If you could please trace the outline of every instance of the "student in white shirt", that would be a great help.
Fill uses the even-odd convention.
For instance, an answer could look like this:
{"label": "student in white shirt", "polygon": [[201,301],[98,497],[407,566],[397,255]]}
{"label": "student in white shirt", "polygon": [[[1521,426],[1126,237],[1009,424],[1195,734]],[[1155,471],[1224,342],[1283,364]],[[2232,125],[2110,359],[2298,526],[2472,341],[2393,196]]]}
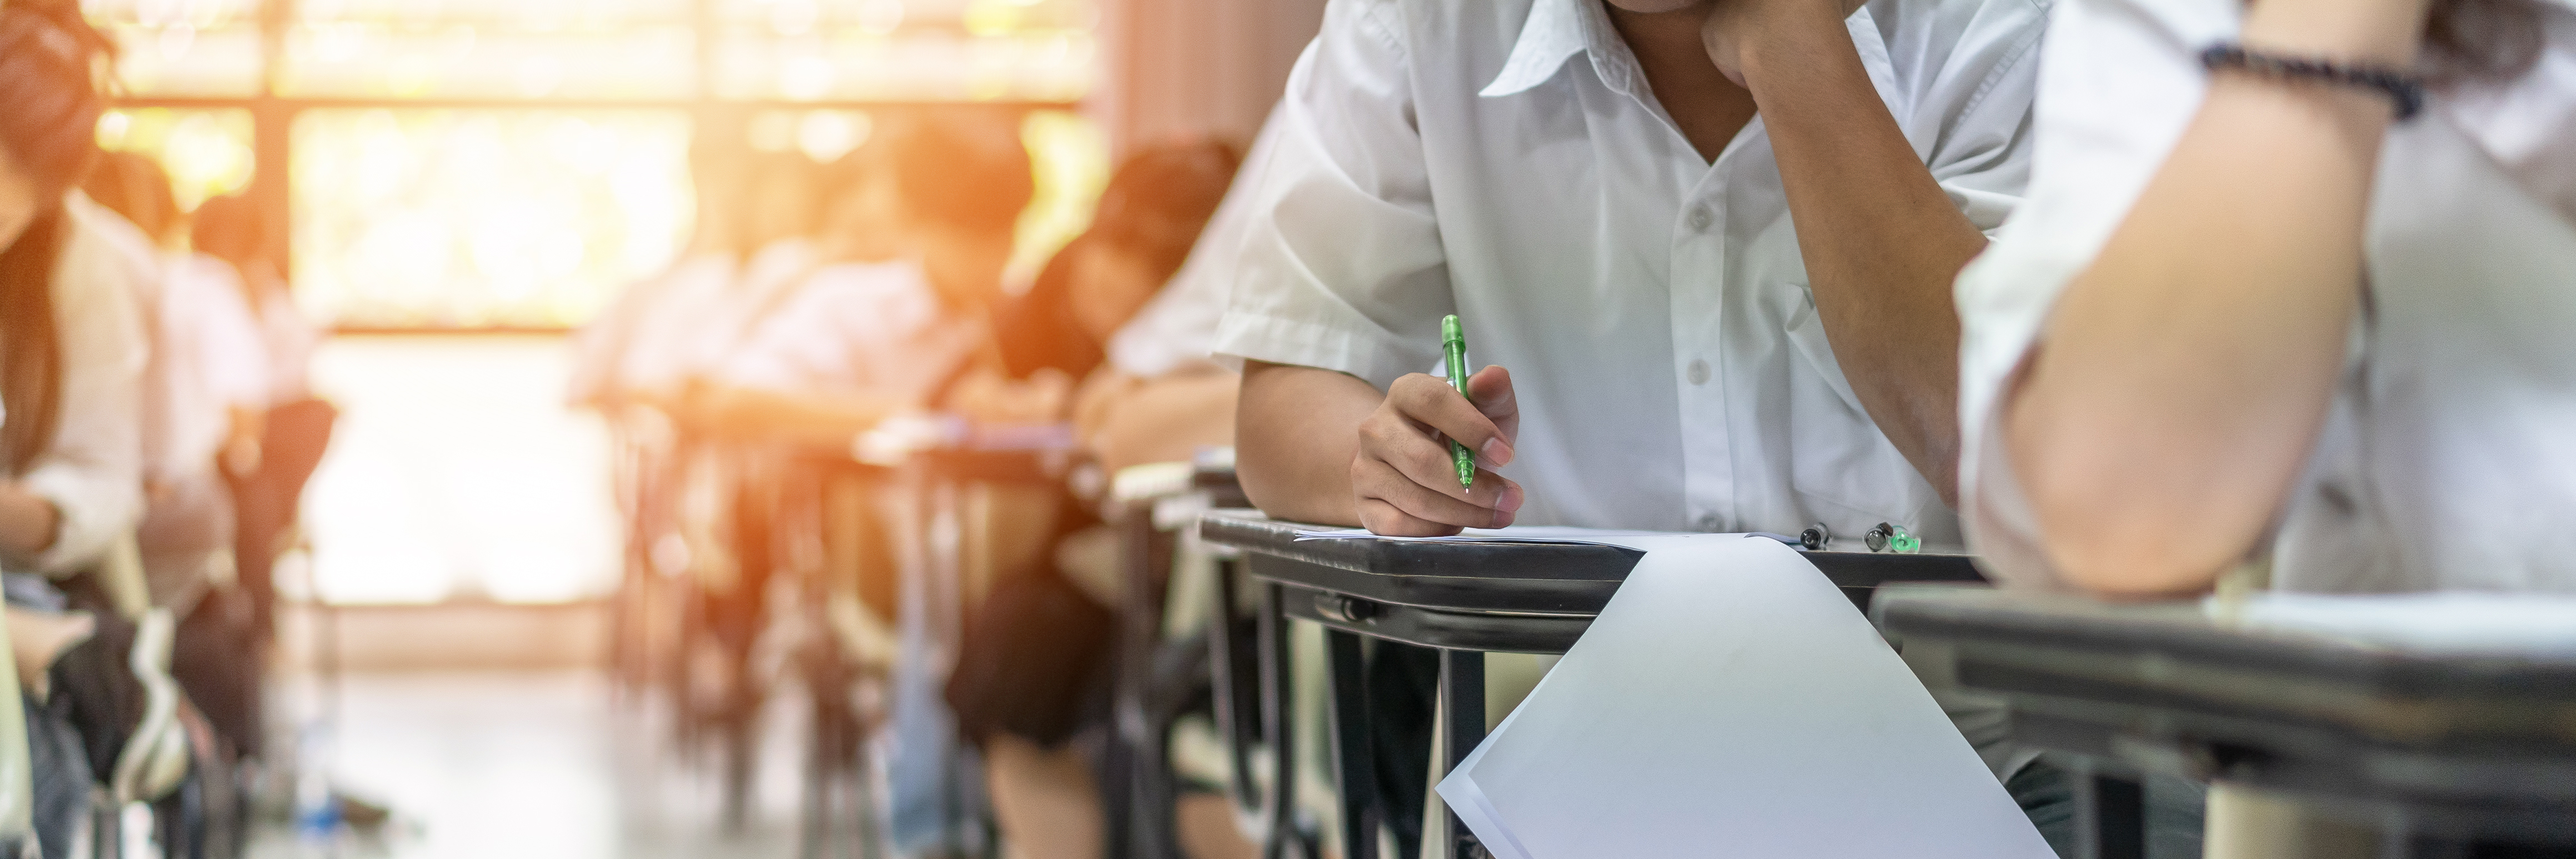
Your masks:
{"label": "student in white shirt", "polygon": [[135,153],[110,153],[85,184],[85,193],[114,211],[127,224],[107,224],[103,234],[130,255],[154,260],[153,276],[130,282],[149,345],[141,410],[145,503],[136,538],[152,603],[185,617],[210,585],[231,578],[235,520],[225,469],[241,475],[257,467],[257,434],[270,399],[260,333],[245,304],[238,275],[222,260],[172,251],[180,215],[166,173],[148,157]]}
{"label": "student in white shirt", "polygon": [[639,315],[603,386],[615,397],[686,411],[686,392],[693,380],[714,374],[745,333],[726,321],[765,305],[776,290],[793,285],[816,265],[813,238],[820,228],[820,201],[827,186],[814,163],[798,152],[761,154],[747,168],[736,255],[704,255],[675,268]]}
{"label": "student in white shirt", "polygon": [[[1003,122],[964,117],[928,117],[880,124],[870,155],[880,160],[882,183],[863,183],[844,199],[838,233],[853,234],[827,248],[837,260],[814,271],[797,288],[746,319],[748,335],[722,365],[709,405],[719,424],[752,435],[845,449],[853,437],[895,413],[927,407],[985,344],[987,307],[997,298],[1019,217],[1034,191],[1027,149]],[[869,259],[890,248],[899,254],[891,259]]]}
{"label": "student in white shirt", "polygon": [[[1216,350],[1246,362],[1237,427],[1239,473],[1249,495],[1273,516],[1417,535],[1521,523],[1666,530],[1798,532],[1817,523],[1847,542],[1885,521],[1954,551],[1961,540],[1948,505],[1956,440],[1954,277],[2016,205],[2027,173],[2027,117],[2047,6],[2029,1],[1812,3],[1755,0],[1346,0],[1328,6],[1322,32],[1294,69],[1278,117],[1278,148],[1265,163]],[[1474,363],[1474,405],[1422,370],[1437,366],[1442,315],[1459,314]],[[2003,744],[1997,712],[1965,726],[2000,776],[2031,759]],[[1473,491],[1460,490],[1442,435],[1482,452]]]}
{"label": "student in white shirt", "polygon": [[[151,275],[152,262],[112,243],[104,233],[120,220],[72,191],[97,156],[93,134],[102,101],[89,85],[89,66],[98,49],[69,34],[89,33],[73,9],[0,8],[0,141],[0,288],[0,518],[0,567],[66,576],[96,562],[133,526],[140,507],[139,378],[147,354],[129,284]],[[56,14],[72,16],[68,23],[42,20]]]}
{"label": "student in white shirt", "polygon": [[[2045,8],[2025,0],[1843,4],[1669,0],[1348,0],[1329,7],[1323,31],[1294,72],[1217,350],[1247,360],[1240,442],[1245,486],[1273,514],[1414,535],[1520,522],[1679,530],[1796,532],[1817,521],[1848,539],[1883,521],[1904,526],[1934,545],[1958,542],[1945,504],[1954,438],[1955,324],[1947,284],[2016,203],[2024,177],[2026,115]],[[1460,314],[1474,361],[1501,366],[1472,380],[1482,413],[1421,371],[1437,363],[1441,315]],[[1463,438],[1505,472],[1461,493],[1434,432]]]}
{"label": "student in white shirt", "polygon": [[[2576,25],[2571,0],[2156,0],[2068,0],[2051,29],[2036,123],[2039,151],[2028,206],[1957,285],[1964,327],[1962,504],[1970,538],[1991,574],[2012,584],[2133,597],[2201,593],[2234,567],[2285,590],[2343,592],[2445,590],[2576,591],[2576,568],[2556,535],[2576,509],[2576,357],[2566,334],[2576,315]],[[2371,833],[2311,819],[2262,797],[2213,787],[2208,810],[2211,853],[2341,844],[2327,855],[2372,855]],[[2393,92],[2208,64],[2203,52],[2231,45],[2261,55],[2428,76],[2419,114],[2401,120]]]}

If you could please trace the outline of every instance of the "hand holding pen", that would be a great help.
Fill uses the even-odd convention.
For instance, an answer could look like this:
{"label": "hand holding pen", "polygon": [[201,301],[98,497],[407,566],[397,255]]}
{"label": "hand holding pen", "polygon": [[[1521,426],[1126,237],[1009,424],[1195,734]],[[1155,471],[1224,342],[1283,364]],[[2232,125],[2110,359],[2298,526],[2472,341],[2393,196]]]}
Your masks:
{"label": "hand holding pen", "polygon": [[[1525,498],[1521,487],[1491,471],[1513,460],[1519,414],[1509,373],[1501,367],[1489,366],[1465,378],[1464,394],[1447,379],[1422,373],[1406,375],[1391,385],[1379,407],[1359,426],[1359,449],[1352,463],[1351,479],[1362,524],[1378,534],[1409,536],[1451,535],[1466,527],[1503,527],[1512,523]],[[1474,450],[1470,473],[1462,480],[1456,450]]]}

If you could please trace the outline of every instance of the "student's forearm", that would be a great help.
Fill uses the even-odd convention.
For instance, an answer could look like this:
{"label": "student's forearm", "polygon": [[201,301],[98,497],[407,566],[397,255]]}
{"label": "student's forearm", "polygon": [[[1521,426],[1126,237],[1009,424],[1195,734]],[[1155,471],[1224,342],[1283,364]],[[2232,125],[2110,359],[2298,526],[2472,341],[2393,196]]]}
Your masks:
{"label": "student's forearm", "polygon": [[1235,421],[1238,476],[1249,498],[1271,516],[1307,522],[1360,525],[1351,478],[1352,463],[1358,452],[1358,428],[1384,400],[1384,393],[1356,377],[1321,369],[1247,361]]}
{"label": "student's forearm", "polygon": [[23,485],[13,482],[0,483],[0,550],[20,558],[38,555],[53,547],[60,533],[61,515],[52,502],[27,490]]}
{"label": "student's forearm", "polygon": [[1954,499],[1958,437],[1956,412],[1958,325],[1950,288],[1957,272],[1985,246],[1985,237],[1958,211],[1907,142],[1868,77],[1844,23],[1819,4],[1787,7],[1742,40],[1743,75],[1764,121],[1779,166],[1818,312],[1838,362],[1861,402],[1891,441],[1949,502]]}
{"label": "student's forearm", "polygon": [[[2153,594],[2202,590],[2253,546],[2304,464],[2327,410],[2356,306],[2370,181],[2391,112],[2384,98],[2367,92],[2254,80],[2218,74],[2199,113],[2092,265],[2068,286],[2006,407],[2006,447],[2037,511],[2051,561],[2075,584],[2108,593]],[[2266,0],[2253,10],[2244,41],[2258,48],[2405,65],[2422,9],[2383,11],[2373,26],[2371,7],[2404,3]]]}

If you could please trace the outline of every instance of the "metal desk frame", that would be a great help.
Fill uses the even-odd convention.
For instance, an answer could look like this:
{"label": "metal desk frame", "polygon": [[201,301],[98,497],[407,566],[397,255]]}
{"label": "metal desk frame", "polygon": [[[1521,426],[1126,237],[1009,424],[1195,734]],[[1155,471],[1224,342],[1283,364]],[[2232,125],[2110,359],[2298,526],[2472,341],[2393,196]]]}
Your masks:
{"label": "metal desk frame", "polygon": [[[2378,827],[2397,847],[2386,855],[2446,856],[2471,845],[2506,841],[2576,848],[2576,660],[2414,655],[2314,638],[2225,628],[2209,620],[2197,604],[2113,605],[2067,597],[1941,588],[1905,588],[1880,601],[1874,618],[1884,630],[1941,657],[1964,687],[2003,696],[2012,707],[2016,739],[2125,767],[2229,783],[2282,794],[2336,817]],[[2115,774],[2097,773],[2077,809],[2087,857],[2118,859],[2143,855],[2135,787]]]}

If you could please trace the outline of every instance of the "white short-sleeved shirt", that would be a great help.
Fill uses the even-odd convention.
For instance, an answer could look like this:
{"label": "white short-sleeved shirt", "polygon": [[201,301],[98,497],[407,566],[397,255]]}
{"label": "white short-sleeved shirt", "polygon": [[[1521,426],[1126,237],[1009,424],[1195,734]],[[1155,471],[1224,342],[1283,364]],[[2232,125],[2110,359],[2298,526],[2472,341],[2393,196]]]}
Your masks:
{"label": "white short-sleeved shirt", "polygon": [[[2319,446],[2280,515],[2273,550],[2275,587],[2308,591],[2505,590],[2576,591],[2576,561],[2561,535],[2576,517],[2576,307],[2576,0],[2546,0],[2546,51],[2534,72],[2515,81],[2436,93],[2418,119],[2393,127],[2385,142],[2366,229],[2364,308]],[[1964,325],[1962,499],[1974,547],[1998,576],[2021,582],[2054,583],[2034,517],[2001,444],[1998,402],[2006,381],[2039,339],[2059,292],[2093,260],[2195,116],[2208,84],[2196,53],[2241,31],[2242,5],[2234,0],[2072,0],[2060,6],[2046,53],[2037,120],[2038,152],[2029,202],[1990,250],[1963,273],[1957,294]]]}
{"label": "white short-sleeved shirt", "polygon": [[[1473,361],[1511,369],[1523,414],[1516,461],[1502,471],[1529,490],[1520,522],[1625,528],[1787,531],[1820,521],[1847,539],[1882,521],[1905,525],[1935,545],[1957,544],[1956,518],[1869,418],[1839,370],[1814,307],[1764,122],[1756,117],[1710,165],[1670,121],[1599,0],[1338,0],[1291,76],[1239,259],[1239,273],[1215,348],[1229,356],[1344,371],[1379,386],[1436,364],[1442,315],[1460,314]],[[1995,229],[2016,206],[2025,179],[2027,114],[2048,0],[1876,0],[1848,20],[1853,40],[1894,119],[1954,202],[1980,229]]]}
{"label": "white short-sleeved shirt", "polygon": [[983,326],[943,305],[919,264],[909,261],[837,264],[818,269],[757,325],[723,365],[719,375],[728,384],[782,392],[824,394],[890,393],[924,405],[940,384],[960,370],[983,338]]}

